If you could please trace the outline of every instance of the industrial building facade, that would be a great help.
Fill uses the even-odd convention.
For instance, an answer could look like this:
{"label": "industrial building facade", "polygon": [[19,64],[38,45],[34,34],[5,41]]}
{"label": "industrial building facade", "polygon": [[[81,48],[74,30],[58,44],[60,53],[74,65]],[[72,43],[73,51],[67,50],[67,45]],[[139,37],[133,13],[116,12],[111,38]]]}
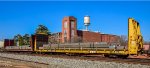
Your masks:
{"label": "industrial building facade", "polygon": [[51,38],[56,41],[60,43],[68,43],[73,42],[71,43],[78,42],[104,42],[111,43],[115,43],[119,42],[119,39],[120,37],[116,35],[106,34],[102,34],[99,32],[95,32],[83,30],[77,30],[77,19],[75,17],[71,16],[67,17],[64,17],[62,21],[62,32],[59,32],[52,35]]}

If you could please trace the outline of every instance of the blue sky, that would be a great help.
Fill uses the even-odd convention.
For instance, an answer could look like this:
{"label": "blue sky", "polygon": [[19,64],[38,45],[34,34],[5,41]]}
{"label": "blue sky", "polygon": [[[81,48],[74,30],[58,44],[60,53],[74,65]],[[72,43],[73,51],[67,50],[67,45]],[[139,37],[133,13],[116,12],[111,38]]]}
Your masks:
{"label": "blue sky", "polygon": [[150,1],[103,1],[93,1],[95,2],[90,1],[84,2],[86,1],[58,1],[43,1],[45,2],[37,1],[31,1],[27,2],[21,1],[1,1],[0,4],[0,39],[7,38],[11,38],[18,33],[23,35],[24,34],[26,33],[33,34],[35,30],[39,24],[42,24],[48,27],[51,32],[61,32],[62,22],[63,17],[68,16],[73,16],[77,18],[78,29],[84,29],[83,18],[85,15],[89,15],[91,19],[91,24],[89,28],[90,30],[95,31],[99,31],[103,33],[121,35],[127,35],[127,29],[128,19],[129,17],[133,17],[135,19],[139,22],[141,27],[141,31],[143,36],[146,41],[150,40]]}

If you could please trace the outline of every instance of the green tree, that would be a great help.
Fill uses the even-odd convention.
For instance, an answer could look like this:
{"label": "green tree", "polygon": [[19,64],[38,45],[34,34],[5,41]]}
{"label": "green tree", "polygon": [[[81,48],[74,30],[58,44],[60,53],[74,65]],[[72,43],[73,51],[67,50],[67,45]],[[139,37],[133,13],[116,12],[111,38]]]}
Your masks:
{"label": "green tree", "polygon": [[50,34],[50,33],[47,27],[43,25],[38,25],[38,28],[36,30],[36,34]]}
{"label": "green tree", "polygon": [[18,42],[20,47],[21,46],[23,45],[23,37],[19,34],[15,36],[14,37],[14,43],[17,45]]}
{"label": "green tree", "polygon": [[30,43],[30,35],[29,34],[25,34],[23,37],[23,45],[29,45]]}
{"label": "green tree", "polygon": [[30,35],[28,34],[24,34],[26,35],[22,36],[19,34],[18,34],[14,36],[14,41],[15,45],[19,45],[20,46],[25,45],[29,45],[30,43]]}

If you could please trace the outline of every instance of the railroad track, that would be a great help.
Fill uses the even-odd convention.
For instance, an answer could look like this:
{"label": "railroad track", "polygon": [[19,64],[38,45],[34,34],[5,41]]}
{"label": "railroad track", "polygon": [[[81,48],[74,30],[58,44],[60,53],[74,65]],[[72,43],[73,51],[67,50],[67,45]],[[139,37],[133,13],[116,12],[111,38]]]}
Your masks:
{"label": "railroad track", "polygon": [[[61,53],[58,54],[54,53],[56,54],[45,53],[39,54],[38,52],[38,54],[30,52],[6,52],[4,53],[9,53],[18,54],[25,55],[38,56],[49,57],[58,58],[71,59],[82,60],[97,61],[101,61],[112,62],[121,63],[136,64],[146,65],[150,66],[150,59],[144,59],[130,58],[125,59],[117,58],[107,58],[100,55],[90,56],[92,55],[81,55],[83,56],[79,55],[73,55],[59,54]],[[39,62],[34,62],[37,63]],[[28,62],[30,62],[29,60]]]}

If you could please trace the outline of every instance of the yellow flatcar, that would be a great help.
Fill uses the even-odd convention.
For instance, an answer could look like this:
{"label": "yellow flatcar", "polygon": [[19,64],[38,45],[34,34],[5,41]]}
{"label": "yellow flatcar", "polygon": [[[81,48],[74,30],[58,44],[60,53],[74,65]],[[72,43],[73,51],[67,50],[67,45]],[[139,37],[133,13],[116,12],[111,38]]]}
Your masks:
{"label": "yellow flatcar", "polygon": [[143,45],[143,38],[140,31],[140,27],[139,23],[132,18],[129,18],[128,21],[128,44],[127,48],[124,47],[123,49],[119,49],[113,48],[114,49],[107,48],[91,47],[88,48],[80,46],[80,47],[58,47],[62,44],[58,44],[58,46],[53,47],[52,45],[48,45],[50,46],[46,48],[48,49],[45,49],[42,47],[37,46],[37,43],[39,43],[37,38],[35,38],[34,43],[34,51],[39,52],[56,52],[65,53],[69,53],[84,54],[102,54],[106,56],[113,55],[124,56],[126,57],[130,55],[137,55],[141,53],[142,53]]}

